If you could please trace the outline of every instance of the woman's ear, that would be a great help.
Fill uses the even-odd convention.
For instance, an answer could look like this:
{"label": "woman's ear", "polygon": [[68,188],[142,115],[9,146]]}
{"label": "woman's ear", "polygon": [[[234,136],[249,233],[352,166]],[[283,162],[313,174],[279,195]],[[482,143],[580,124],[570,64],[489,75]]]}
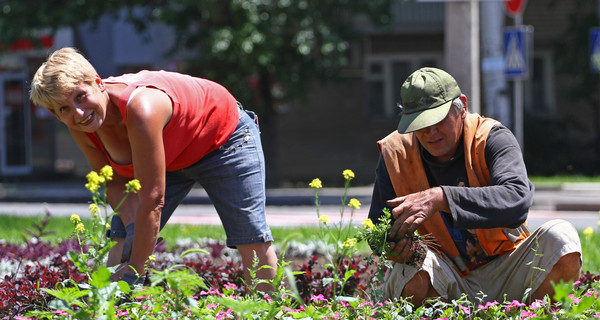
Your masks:
{"label": "woman's ear", "polygon": [[101,92],[105,91],[106,88],[102,80],[99,76],[100,75],[96,75],[95,80],[95,82]]}

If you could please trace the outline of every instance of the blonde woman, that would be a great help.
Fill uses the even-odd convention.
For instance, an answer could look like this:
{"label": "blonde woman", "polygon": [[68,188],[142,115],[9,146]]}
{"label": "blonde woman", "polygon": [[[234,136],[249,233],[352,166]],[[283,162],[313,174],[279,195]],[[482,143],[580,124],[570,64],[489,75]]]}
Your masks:
{"label": "blonde woman", "polygon": [[[108,202],[114,207],[122,199],[124,183],[132,178],[138,178],[142,187],[137,197],[129,197],[111,223],[110,237],[118,242],[109,255],[108,265],[130,265],[136,272],[126,267],[112,277],[133,283],[140,280],[135,273],[143,275],[145,262],[154,249],[159,233],[173,212],[195,183],[201,184],[210,197],[223,223],[227,236],[227,245],[239,249],[247,281],[254,254],[260,259],[260,264],[276,267],[277,258],[272,244],[273,238],[265,218],[265,177],[264,158],[255,114],[245,110],[223,86],[211,81],[174,72],[158,71],[146,71],[101,79],[89,61],[74,48],[63,48],[53,53],[37,71],[32,81],[30,95],[32,102],[47,109],[67,126],[73,138],[85,155],[93,170],[99,171],[104,165],[112,165],[116,175],[107,188]],[[274,268],[262,268],[257,276],[263,278],[273,278]]]}

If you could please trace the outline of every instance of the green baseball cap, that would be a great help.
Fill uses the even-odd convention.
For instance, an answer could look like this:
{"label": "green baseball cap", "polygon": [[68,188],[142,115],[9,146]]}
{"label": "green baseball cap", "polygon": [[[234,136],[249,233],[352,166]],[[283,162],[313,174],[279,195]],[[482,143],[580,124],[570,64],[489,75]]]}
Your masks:
{"label": "green baseball cap", "polygon": [[443,120],[447,115],[450,109],[452,101],[461,95],[461,91],[455,79],[449,74],[441,69],[426,67],[418,70],[411,74],[403,83],[401,89],[401,101],[402,113],[398,128],[398,132],[405,133],[416,131],[435,124]]}

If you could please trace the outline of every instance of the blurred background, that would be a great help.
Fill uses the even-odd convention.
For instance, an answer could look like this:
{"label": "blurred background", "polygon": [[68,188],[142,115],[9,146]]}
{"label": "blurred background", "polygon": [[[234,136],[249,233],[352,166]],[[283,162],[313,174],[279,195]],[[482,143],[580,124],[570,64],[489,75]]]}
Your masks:
{"label": "blurred background", "polygon": [[43,108],[32,105],[28,98],[29,82],[33,74],[52,51],[65,46],[76,47],[89,59],[102,78],[145,69],[177,71],[217,81],[226,86],[245,107],[258,113],[267,163],[267,182],[270,187],[303,187],[316,176],[329,185],[343,185],[342,170],[351,168],[356,174],[355,186],[373,183],[378,154],[375,142],[395,130],[399,117],[399,87],[408,75],[422,66],[433,66],[445,69],[457,79],[462,90],[468,97],[470,110],[499,120],[514,132],[522,146],[529,174],[538,176],[569,175],[599,176],[600,172],[600,31],[600,0],[459,1],[375,0],[64,0],[0,0],[0,181],[49,181],[79,179],[90,170],[87,162],[62,124]]}

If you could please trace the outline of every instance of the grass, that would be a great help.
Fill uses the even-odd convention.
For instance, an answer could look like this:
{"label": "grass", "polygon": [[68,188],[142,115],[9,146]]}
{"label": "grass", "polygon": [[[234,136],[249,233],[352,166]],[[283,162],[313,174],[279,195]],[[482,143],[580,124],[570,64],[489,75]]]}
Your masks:
{"label": "grass", "polygon": [[535,184],[556,184],[558,185],[564,183],[600,183],[600,176],[592,176],[574,175],[562,176],[559,175],[555,176],[530,176],[529,179]]}

